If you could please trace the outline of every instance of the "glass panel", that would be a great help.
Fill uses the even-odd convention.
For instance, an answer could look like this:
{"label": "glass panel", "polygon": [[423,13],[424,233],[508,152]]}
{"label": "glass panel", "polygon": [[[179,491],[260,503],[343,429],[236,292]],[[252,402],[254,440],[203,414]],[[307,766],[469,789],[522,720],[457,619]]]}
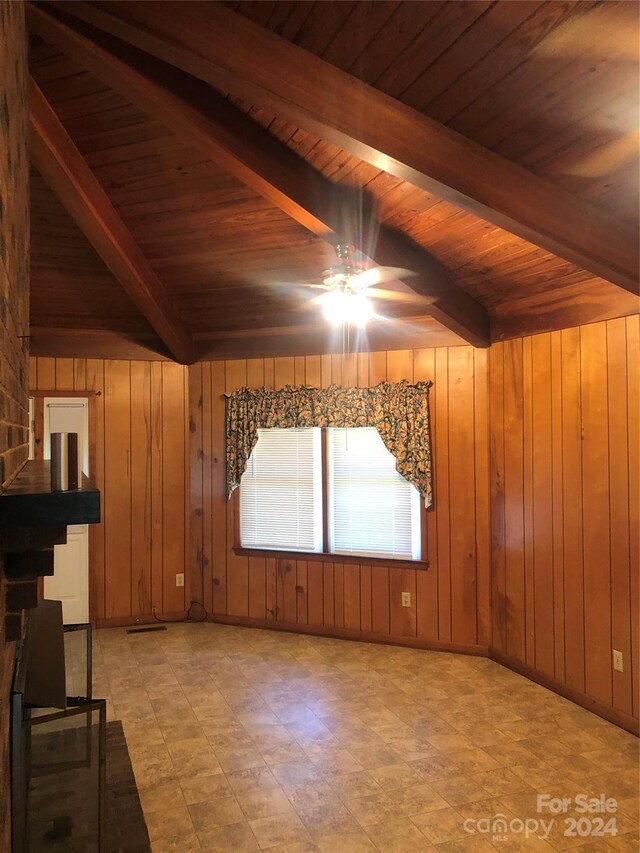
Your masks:
{"label": "glass panel", "polygon": [[329,430],[329,522],[331,551],[337,554],[351,554],[367,556],[415,559],[420,558],[420,514],[419,493],[395,469],[396,460],[385,446],[376,429],[368,428],[334,428]]}
{"label": "glass panel", "polygon": [[300,428],[296,429],[258,429],[258,440],[241,481],[240,498],[240,519],[241,543],[244,547],[304,551],[321,551],[322,544],[321,432],[319,428]]}
{"label": "glass panel", "polygon": [[30,777],[27,796],[28,833],[28,850],[32,853],[57,849],[70,853],[94,853],[100,849],[104,760],[104,742],[106,718],[104,701],[100,700],[80,709],[70,709],[34,719],[30,726],[29,765]]}
{"label": "glass panel", "polygon": [[65,626],[64,633],[66,680],[66,696],[71,697],[91,698],[91,624],[72,626]]}

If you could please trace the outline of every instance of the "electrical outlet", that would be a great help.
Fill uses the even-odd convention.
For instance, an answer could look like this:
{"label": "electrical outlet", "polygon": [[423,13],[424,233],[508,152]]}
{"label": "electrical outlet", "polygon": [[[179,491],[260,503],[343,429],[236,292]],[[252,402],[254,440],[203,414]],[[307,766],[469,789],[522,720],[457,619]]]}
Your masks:
{"label": "electrical outlet", "polygon": [[408,592],[403,592],[401,595],[401,602],[403,607],[410,607],[411,605],[411,594]]}
{"label": "electrical outlet", "polygon": [[176,573],[176,587],[184,587],[184,574],[182,573]]}
{"label": "electrical outlet", "polygon": [[623,672],[623,656],[622,652],[617,650],[613,650],[613,666],[614,670],[619,672]]}

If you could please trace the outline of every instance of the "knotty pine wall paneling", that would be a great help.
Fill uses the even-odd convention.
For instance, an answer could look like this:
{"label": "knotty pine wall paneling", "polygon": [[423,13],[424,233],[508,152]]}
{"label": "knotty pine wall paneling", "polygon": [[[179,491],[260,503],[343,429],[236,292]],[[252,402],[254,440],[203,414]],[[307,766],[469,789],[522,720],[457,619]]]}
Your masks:
{"label": "knotty pine wall paneling", "polygon": [[[90,610],[98,626],[154,621],[153,611],[161,618],[183,617],[190,603],[189,588],[191,558],[189,538],[189,472],[188,375],[185,367],[169,362],[55,358],[31,358],[29,373],[31,390],[61,393],[68,391],[95,393],[91,398],[90,441],[90,475],[101,491],[102,522],[90,527]],[[185,573],[185,587],[176,587],[175,574]]]}
{"label": "knotty pine wall paneling", "polygon": [[[487,378],[487,353],[467,347],[319,356],[304,356],[207,362],[189,367],[190,413],[191,524],[193,569],[192,589],[202,595],[204,603],[215,619],[254,625],[276,623],[285,627],[443,648],[486,649],[490,635],[489,603],[489,512]],[[434,380],[431,396],[435,491],[434,509],[423,511],[423,533],[430,566],[426,571],[381,565],[241,556],[234,554],[233,506],[224,495],[224,394],[246,385],[280,388],[287,384],[369,386],[384,380]],[[401,608],[401,592],[411,592],[412,607]]]}
{"label": "knotty pine wall paneling", "polygon": [[[640,710],[638,628],[639,517],[638,486],[640,482],[638,416],[640,378],[639,321],[638,315],[492,345],[490,353],[490,397],[492,556],[492,648],[497,657],[600,710],[611,709],[627,721],[638,716]],[[613,671],[612,649],[623,652],[624,672]]]}

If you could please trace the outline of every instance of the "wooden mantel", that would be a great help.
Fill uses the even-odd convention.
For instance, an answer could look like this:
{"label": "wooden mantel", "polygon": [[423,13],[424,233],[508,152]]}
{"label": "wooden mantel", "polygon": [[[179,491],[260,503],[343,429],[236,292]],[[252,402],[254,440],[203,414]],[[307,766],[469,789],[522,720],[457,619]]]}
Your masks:
{"label": "wooden mantel", "polygon": [[100,492],[86,476],[82,475],[82,482],[78,489],[63,491],[52,491],[50,484],[50,461],[30,460],[23,467],[7,488],[0,495],[0,533],[8,528],[25,527],[34,527],[96,523],[100,522]]}
{"label": "wooden mantel", "polygon": [[100,519],[100,493],[91,481],[83,475],[79,489],[64,491],[52,491],[50,483],[50,461],[32,460],[25,464],[10,484],[0,494],[0,549],[4,558],[6,581],[5,639],[10,640],[19,639],[22,632],[22,610],[37,606],[37,586],[39,577],[53,575],[54,545],[66,543],[66,529],[68,525],[98,523]]}

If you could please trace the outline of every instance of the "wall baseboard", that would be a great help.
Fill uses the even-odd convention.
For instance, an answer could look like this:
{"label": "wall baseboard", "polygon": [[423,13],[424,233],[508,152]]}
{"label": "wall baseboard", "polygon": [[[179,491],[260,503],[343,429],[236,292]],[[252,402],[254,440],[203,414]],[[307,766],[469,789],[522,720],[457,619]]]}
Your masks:
{"label": "wall baseboard", "polygon": [[267,620],[263,620],[239,616],[232,616],[225,614],[209,614],[207,621],[238,626],[313,635],[339,639],[343,639],[380,644],[400,646],[427,650],[449,652],[486,657],[488,653],[488,646],[458,644],[397,635],[389,635],[334,627],[318,626]]}
{"label": "wall baseboard", "polygon": [[517,660],[505,655],[495,648],[490,647],[488,654],[489,658],[536,683],[550,690],[635,735],[640,737],[640,722],[637,718],[633,717],[565,684],[559,680],[546,675],[532,667]]}
{"label": "wall baseboard", "polygon": [[[572,688],[560,681],[545,675],[532,667],[505,655],[495,648],[479,645],[469,645],[427,640],[420,638],[388,635],[341,628],[298,624],[222,614],[209,614],[206,621],[222,624],[356,641],[486,657],[542,686],[635,735],[640,736],[640,721],[585,694]],[[123,627],[160,622],[184,622],[188,616],[186,611],[159,614],[157,619],[153,614],[124,617],[115,617],[96,620],[96,628]]]}
{"label": "wall baseboard", "polygon": [[187,611],[174,612],[155,614],[142,614],[134,616],[118,617],[113,617],[102,619],[95,619],[95,628],[128,627],[137,625],[159,623],[164,622],[182,622],[186,620],[187,616]]}

